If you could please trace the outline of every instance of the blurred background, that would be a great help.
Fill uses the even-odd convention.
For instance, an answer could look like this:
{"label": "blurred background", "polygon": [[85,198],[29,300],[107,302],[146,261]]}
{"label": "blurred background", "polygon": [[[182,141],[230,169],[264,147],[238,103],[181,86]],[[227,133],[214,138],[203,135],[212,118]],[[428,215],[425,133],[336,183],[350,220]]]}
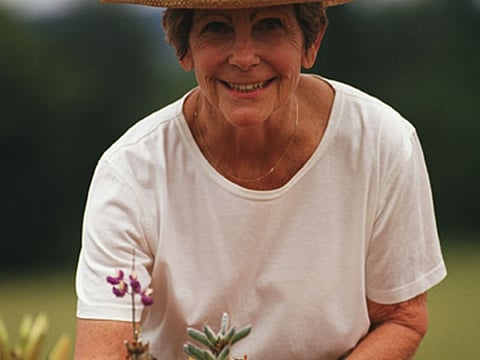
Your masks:
{"label": "blurred background", "polygon": [[[136,121],[179,97],[195,84],[193,74],[183,72],[178,65],[172,50],[165,44],[161,27],[161,9],[126,5],[100,5],[94,0],[0,0],[0,266],[0,315],[14,334],[23,313],[47,312],[51,320],[51,332],[46,347],[63,331],[74,337],[75,311],[74,272],[80,245],[82,214],[90,179],[98,158],[108,146]],[[439,229],[449,272],[448,279],[430,292],[431,329],[418,354],[417,359],[454,359],[473,358],[480,353],[480,178],[480,0],[360,0],[350,5],[329,10],[330,27],[313,72],[349,83],[391,104],[416,126],[423,144],[434,193]]]}

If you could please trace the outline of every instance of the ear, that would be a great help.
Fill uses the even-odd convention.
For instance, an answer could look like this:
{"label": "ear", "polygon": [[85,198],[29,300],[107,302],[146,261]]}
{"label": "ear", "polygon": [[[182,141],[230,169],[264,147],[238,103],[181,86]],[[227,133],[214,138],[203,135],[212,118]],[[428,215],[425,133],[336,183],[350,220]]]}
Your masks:
{"label": "ear", "polygon": [[186,71],[190,71],[194,69],[194,63],[193,58],[189,49],[186,54],[181,58],[180,57],[179,62],[182,68]]}
{"label": "ear", "polygon": [[324,36],[326,32],[327,26],[328,25],[324,24],[314,43],[307,49],[306,49],[302,58],[302,67],[305,69],[310,69],[315,63],[318,52]]}

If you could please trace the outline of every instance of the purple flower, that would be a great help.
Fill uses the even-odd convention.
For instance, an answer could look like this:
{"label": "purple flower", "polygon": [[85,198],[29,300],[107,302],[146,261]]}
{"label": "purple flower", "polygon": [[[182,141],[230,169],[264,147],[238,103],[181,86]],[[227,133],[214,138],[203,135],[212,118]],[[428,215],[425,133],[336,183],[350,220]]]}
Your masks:
{"label": "purple flower", "polygon": [[141,284],[137,277],[135,270],[129,276],[129,282],[124,281],[124,271],[118,270],[115,276],[107,276],[106,280],[109,284],[113,285],[112,290],[113,294],[117,297],[123,297],[127,294],[130,294],[132,297],[132,306],[134,306],[133,297],[134,299],[135,294],[139,294],[141,298],[141,301],[144,306],[148,306],[152,305],[154,301],[151,296],[153,293],[153,289],[149,288],[142,290]]}
{"label": "purple flower", "polygon": [[117,286],[113,286],[112,290],[115,296],[119,297],[123,297],[128,291],[128,286],[124,281],[120,281],[120,282]]}
{"label": "purple flower", "polygon": [[134,293],[140,293],[141,291],[141,285],[137,278],[136,274],[134,273],[131,275],[129,275],[130,283],[131,288]]}
{"label": "purple flower", "polygon": [[141,300],[144,306],[148,306],[152,305],[154,301],[152,297],[151,296],[153,293],[153,289],[149,288],[146,288],[141,294]]}
{"label": "purple flower", "polygon": [[107,276],[107,282],[111,284],[112,285],[116,285],[120,284],[123,280],[124,276],[124,274],[122,270],[118,270],[116,276]]}

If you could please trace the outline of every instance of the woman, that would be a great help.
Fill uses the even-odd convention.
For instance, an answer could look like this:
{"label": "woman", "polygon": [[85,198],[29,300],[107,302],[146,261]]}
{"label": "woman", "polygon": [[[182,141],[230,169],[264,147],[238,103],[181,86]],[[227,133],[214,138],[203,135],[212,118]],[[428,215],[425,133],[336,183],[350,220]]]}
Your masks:
{"label": "woman", "polygon": [[415,129],[395,111],[374,98],[341,83],[300,72],[314,64],[327,25],[325,7],[349,2],[345,0],[310,3],[306,0],[195,0],[179,2],[165,0],[127,1],[167,7],[163,24],[184,70],[194,70],[199,85],[179,100],[136,124],[102,156],[93,178],[85,213],[83,243],[77,275],[78,319],[76,359],[118,359],[124,356],[123,340],[131,338],[130,303],[113,300],[103,278],[114,270],[130,268],[132,247],[136,252],[136,270],[142,284],[152,283],[155,303],[143,311],[143,337],[150,342],[152,354],[160,359],[186,359],[181,346],[187,339],[186,328],[214,324],[225,310],[236,325],[253,324],[251,335],[234,347],[235,355],[247,354],[252,359],[369,359],[411,359],[427,329],[426,291],[442,280],[446,273],[439,248],[428,177]]}

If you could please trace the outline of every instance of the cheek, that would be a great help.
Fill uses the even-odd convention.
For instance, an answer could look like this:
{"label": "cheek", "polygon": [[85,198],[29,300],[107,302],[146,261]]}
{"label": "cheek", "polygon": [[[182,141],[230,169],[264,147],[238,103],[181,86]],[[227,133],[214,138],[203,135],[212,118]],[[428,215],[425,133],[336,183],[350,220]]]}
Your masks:
{"label": "cheek", "polygon": [[296,53],[286,52],[277,52],[276,54],[275,70],[288,81],[294,81],[299,75],[302,68],[302,60],[300,56]]}
{"label": "cheek", "polygon": [[219,57],[205,56],[196,56],[194,59],[195,66],[194,67],[194,71],[197,83],[202,89],[209,100],[213,103],[218,103],[219,99],[218,88],[219,84],[216,79],[219,70],[221,66],[221,62],[219,61]]}
{"label": "cheek", "polygon": [[219,66],[215,57],[211,59],[207,58],[196,58],[195,63],[194,70],[197,81],[199,85],[203,85],[211,87],[215,81]]}
{"label": "cheek", "polygon": [[203,46],[202,48],[198,48],[193,50],[194,55],[193,58],[194,67],[193,68],[198,75],[207,76],[213,76],[221,67],[225,62],[225,55],[227,52],[222,50],[217,47],[207,46]]}
{"label": "cheek", "polygon": [[278,44],[278,46],[270,47],[270,51],[267,52],[271,64],[274,65],[279,73],[287,75],[288,74],[300,72],[302,65],[303,46],[301,42],[292,40],[290,41],[283,41],[282,44]]}
{"label": "cheek", "polygon": [[273,54],[274,52],[278,58],[282,62],[287,66],[299,68],[301,66],[302,58],[304,54],[303,35],[300,31],[291,31],[291,33],[287,33],[283,38],[279,37],[275,46],[271,48]]}

